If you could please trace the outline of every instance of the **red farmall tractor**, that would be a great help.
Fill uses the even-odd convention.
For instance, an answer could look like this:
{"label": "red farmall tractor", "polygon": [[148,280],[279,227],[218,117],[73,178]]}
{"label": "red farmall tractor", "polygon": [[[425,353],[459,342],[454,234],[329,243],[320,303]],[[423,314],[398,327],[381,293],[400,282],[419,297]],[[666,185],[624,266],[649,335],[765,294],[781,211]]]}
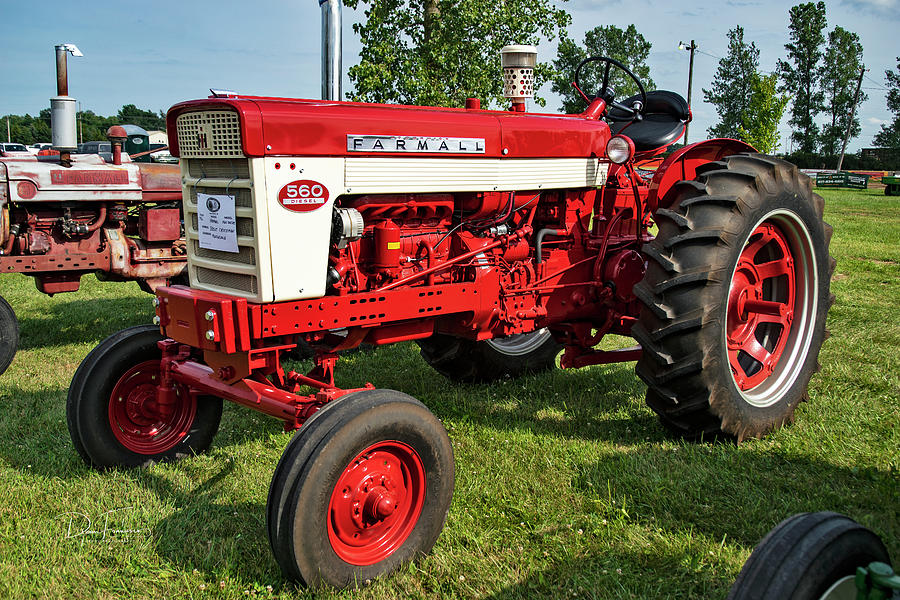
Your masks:
{"label": "red farmall tractor", "polygon": [[[683,436],[761,436],[790,419],[816,369],[829,303],[831,228],[822,221],[823,202],[797,168],[732,139],[709,140],[678,149],[652,173],[636,169],[636,162],[658,155],[679,138],[691,114],[682,97],[668,91],[645,92],[638,78],[622,64],[603,56],[588,59],[603,75],[599,90],[587,90],[588,109],[573,115],[529,114],[523,100],[531,91],[534,54],[514,46],[503,55],[510,111],[481,110],[476,99],[457,109],[222,95],[176,105],[168,113],[169,138],[182,161],[190,285],[158,288],[156,326],[139,326],[114,334],[89,354],[73,377],[67,405],[69,427],[76,449],[88,463],[101,468],[139,466],[207,450],[218,427],[223,398],[280,418],[294,434],[274,472],[267,503],[268,533],[274,555],[286,576],[312,584],[351,585],[395,568],[431,549],[446,519],[454,485],[454,457],[446,430],[424,405],[406,394],[361,383],[359,389],[338,389],[333,376],[340,350],[415,340],[426,363],[453,381],[483,381],[553,367],[560,349],[562,369],[637,359],[636,374],[648,384],[647,401],[668,428]],[[311,372],[286,370],[282,358],[303,342],[315,349]],[[608,83],[613,69],[624,71],[641,92],[618,101]],[[595,348],[606,333],[632,335],[640,346],[611,352]]]}
{"label": "red farmall tractor", "polygon": [[[50,100],[55,154],[41,155],[0,153],[0,273],[21,273],[34,277],[38,290],[49,295],[78,290],[82,276],[91,272],[109,281],[137,280],[148,292],[180,275],[186,270],[186,252],[181,230],[181,179],[178,167],[173,165],[133,162],[121,149],[127,135],[123,127],[111,127],[108,133],[112,151],[108,160],[97,154],[75,154],[75,99],[68,96],[67,52],[80,53],[74,45],[64,44],[56,47],[57,79],[57,96]],[[0,296],[0,374],[6,370],[15,356],[18,340],[18,325],[14,311],[7,301]]]}

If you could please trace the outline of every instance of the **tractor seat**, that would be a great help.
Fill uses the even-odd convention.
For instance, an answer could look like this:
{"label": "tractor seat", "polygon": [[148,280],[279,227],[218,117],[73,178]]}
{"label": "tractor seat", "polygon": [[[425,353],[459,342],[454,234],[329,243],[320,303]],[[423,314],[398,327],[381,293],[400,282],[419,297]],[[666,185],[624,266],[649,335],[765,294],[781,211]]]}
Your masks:
{"label": "tractor seat", "polygon": [[[606,118],[613,134],[623,133],[633,141],[637,152],[653,150],[674,143],[683,133],[684,127],[690,116],[688,104],[679,94],[668,91],[657,90],[648,92],[642,121],[633,122],[620,110],[610,107]],[[639,94],[622,101],[623,105],[630,106],[641,99]]]}

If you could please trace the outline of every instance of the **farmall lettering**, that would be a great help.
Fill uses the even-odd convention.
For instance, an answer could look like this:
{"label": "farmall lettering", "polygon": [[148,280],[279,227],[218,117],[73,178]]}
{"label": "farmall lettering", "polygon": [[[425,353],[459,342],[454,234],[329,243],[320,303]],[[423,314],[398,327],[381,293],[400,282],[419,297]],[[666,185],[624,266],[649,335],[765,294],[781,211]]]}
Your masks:
{"label": "farmall lettering", "polygon": [[[215,435],[222,397],[284,420],[287,429],[298,429],[273,475],[267,506],[267,532],[278,563],[288,578],[345,587],[394,569],[431,548],[448,514],[454,483],[453,450],[441,424],[424,405],[399,391],[337,386],[333,372],[341,350],[414,340],[426,364],[451,381],[482,382],[543,370],[636,360],[636,373],[648,385],[647,402],[670,430],[692,438],[706,435],[761,436],[791,419],[815,368],[830,299],[829,227],[822,222],[822,202],[796,167],[734,140],[710,140],[675,150],[651,172],[636,166],[664,152],[681,137],[691,111],[675,92],[646,92],[636,75],[614,59],[593,56],[584,63],[622,70],[641,92],[632,98],[615,98],[611,90],[588,90],[586,111],[576,115],[528,114],[521,94],[530,93],[534,54],[518,45],[505,50],[511,111],[481,110],[473,99],[465,110],[265,98],[213,98],[178,104],[168,112],[169,130],[190,141],[195,122],[224,123],[222,133],[239,129],[241,158],[217,158],[216,149],[184,156],[186,227],[193,219],[191,199],[200,188],[237,189],[238,253],[190,252],[192,287],[172,286],[157,290],[159,330],[124,331],[102,343],[95,356],[115,356],[116,372],[98,361],[84,363],[70,392],[70,424],[85,461],[97,467],[133,466],[204,451]],[[301,345],[313,351],[312,366],[304,375],[282,360]],[[596,349],[605,334],[633,336],[635,346],[613,351]],[[110,390],[127,399],[128,414],[111,411]],[[153,425],[130,427],[132,411]]]}
{"label": "farmall lettering", "polygon": [[378,152],[401,153],[435,153],[458,154],[485,154],[485,140],[480,138],[434,137],[412,136],[363,135],[347,135],[347,152]]}

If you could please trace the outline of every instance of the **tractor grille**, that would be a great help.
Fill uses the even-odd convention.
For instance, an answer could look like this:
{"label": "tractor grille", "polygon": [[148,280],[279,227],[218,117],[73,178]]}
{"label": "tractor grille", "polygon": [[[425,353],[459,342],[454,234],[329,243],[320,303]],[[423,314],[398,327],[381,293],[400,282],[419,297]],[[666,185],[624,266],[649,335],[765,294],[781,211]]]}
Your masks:
{"label": "tractor grille", "polygon": [[219,288],[226,288],[243,292],[247,294],[254,294],[258,293],[257,278],[249,275],[219,271],[202,267],[195,267],[196,278],[199,283]]}
{"label": "tractor grille", "polygon": [[204,157],[227,158],[243,158],[241,143],[240,123],[238,113],[227,110],[215,110],[184,113],[177,118],[176,123],[178,142],[178,148],[181,158],[199,158]]}
{"label": "tractor grille", "polygon": [[[251,184],[252,170],[250,161],[245,158],[205,158],[182,158],[182,172],[184,176],[184,209],[191,285],[195,287],[245,297],[252,300],[262,300],[260,286],[260,259],[257,227],[258,209]],[[200,247],[197,198],[199,193],[212,194],[235,196],[236,225],[238,240],[238,252],[234,253]]]}

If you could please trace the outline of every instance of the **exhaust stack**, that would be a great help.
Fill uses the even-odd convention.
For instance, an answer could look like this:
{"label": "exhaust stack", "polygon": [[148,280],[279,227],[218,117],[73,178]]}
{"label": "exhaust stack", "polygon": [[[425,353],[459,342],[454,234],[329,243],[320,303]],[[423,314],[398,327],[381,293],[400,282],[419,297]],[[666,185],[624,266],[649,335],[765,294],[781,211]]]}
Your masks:
{"label": "exhaust stack", "polygon": [[319,0],[322,17],[322,76],[322,100],[341,100],[342,96],[341,82],[342,68],[341,8],[341,0]]}
{"label": "exhaust stack", "polygon": [[51,132],[53,149],[60,151],[60,160],[63,166],[70,166],[70,152],[77,150],[76,124],[76,99],[68,96],[67,65],[67,54],[71,52],[73,56],[78,57],[84,56],[74,44],[60,44],[55,47],[56,57],[57,83],[57,96],[50,99],[51,105]]}

